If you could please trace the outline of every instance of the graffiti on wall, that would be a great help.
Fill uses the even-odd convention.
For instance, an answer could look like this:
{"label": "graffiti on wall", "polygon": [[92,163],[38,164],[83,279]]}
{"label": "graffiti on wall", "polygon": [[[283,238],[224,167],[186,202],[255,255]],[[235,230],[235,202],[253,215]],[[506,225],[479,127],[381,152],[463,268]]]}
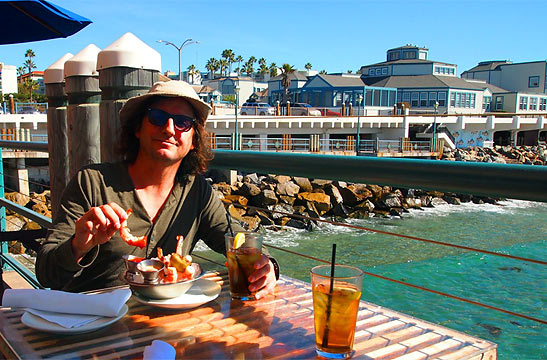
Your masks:
{"label": "graffiti on wall", "polygon": [[486,130],[481,130],[467,131],[459,130],[459,131],[452,132],[456,142],[456,148],[464,148],[477,146],[482,147],[485,141],[493,141],[493,132]]}

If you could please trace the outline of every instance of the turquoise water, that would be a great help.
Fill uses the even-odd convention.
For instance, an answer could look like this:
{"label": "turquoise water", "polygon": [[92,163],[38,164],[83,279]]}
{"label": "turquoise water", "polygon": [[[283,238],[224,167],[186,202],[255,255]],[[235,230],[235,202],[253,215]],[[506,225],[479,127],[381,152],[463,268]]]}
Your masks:
{"label": "turquoise water", "polygon": [[[296,231],[268,233],[264,242],[328,260],[332,242],[338,243],[337,263],[356,265],[363,270],[538,318],[547,320],[547,266],[477,253],[385,235],[330,225],[326,225],[314,232]],[[506,201],[501,206],[466,204],[459,206],[444,206],[404,214],[403,218],[354,220],[349,223],[386,231],[501,252],[508,254],[546,261],[547,254],[547,204],[519,201]],[[532,321],[469,304],[373,277],[365,276],[363,299],[413,316],[498,343],[498,359],[547,359],[547,326]],[[317,262],[281,252],[270,251],[279,261],[283,274],[309,282],[309,270]]]}

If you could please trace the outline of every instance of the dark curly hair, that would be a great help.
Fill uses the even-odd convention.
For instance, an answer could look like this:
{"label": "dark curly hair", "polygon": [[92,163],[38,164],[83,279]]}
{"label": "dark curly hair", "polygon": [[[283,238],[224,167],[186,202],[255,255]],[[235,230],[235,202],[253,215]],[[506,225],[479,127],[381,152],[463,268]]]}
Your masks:
{"label": "dark curly hair", "polygon": [[[181,181],[187,178],[187,176],[200,174],[206,171],[208,163],[213,157],[206,131],[202,122],[198,120],[194,123],[194,127],[193,143],[194,147],[183,159],[178,169],[177,176]],[[135,134],[140,128],[145,117],[147,109],[154,103],[162,99],[167,99],[171,97],[153,96],[143,102],[141,109],[137,116],[128,119],[125,123],[121,124],[121,129],[120,131],[118,153],[124,161],[130,164],[135,163],[140,146],[140,142]]]}

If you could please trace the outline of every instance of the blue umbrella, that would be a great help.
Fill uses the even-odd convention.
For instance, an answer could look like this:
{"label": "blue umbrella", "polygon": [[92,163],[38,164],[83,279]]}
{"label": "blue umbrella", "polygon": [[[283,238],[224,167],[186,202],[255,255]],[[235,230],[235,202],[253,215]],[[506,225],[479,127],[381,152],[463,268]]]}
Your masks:
{"label": "blue umbrella", "polygon": [[0,45],[21,43],[58,38],[65,38],[79,31],[92,22],[90,20],[60,7],[43,0],[34,0],[18,1],[0,0]]}

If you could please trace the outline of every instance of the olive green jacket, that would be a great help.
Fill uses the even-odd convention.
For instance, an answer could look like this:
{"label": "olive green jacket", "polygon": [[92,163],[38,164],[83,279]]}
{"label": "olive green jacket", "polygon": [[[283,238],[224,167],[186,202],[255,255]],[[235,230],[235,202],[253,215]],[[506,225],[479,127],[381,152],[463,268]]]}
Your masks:
{"label": "olive green jacket", "polygon": [[[224,234],[228,229],[225,208],[203,176],[190,176],[182,181],[177,181],[154,223],[149,217],[138,197],[128,172],[127,165],[122,163],[91,164],[83,168],[71,179],[63,194],[59,210],[52,228],[38,254],[36,264],[36,275],[41,284],[49,288],[78,292],[124,284],[120,276],[126,268],[122,256],[128,254],[145,257],[156,256],[156,247],[161,247],[165,255],[176,251],[176,235],[184,235],[183,255],[190,253],[200,238],[214,251],[225,254]],[[71,241],[74,234],[75,222],[90,209],[111,202],[115,202],[125,209],[132,209],[133,213],[127,220],[131,233],[136,236],[148,235],[148,247],[141,249],[129,245],[122,240],[118,231],[107,243],[94,248],[78,263],[72,251]]]}

